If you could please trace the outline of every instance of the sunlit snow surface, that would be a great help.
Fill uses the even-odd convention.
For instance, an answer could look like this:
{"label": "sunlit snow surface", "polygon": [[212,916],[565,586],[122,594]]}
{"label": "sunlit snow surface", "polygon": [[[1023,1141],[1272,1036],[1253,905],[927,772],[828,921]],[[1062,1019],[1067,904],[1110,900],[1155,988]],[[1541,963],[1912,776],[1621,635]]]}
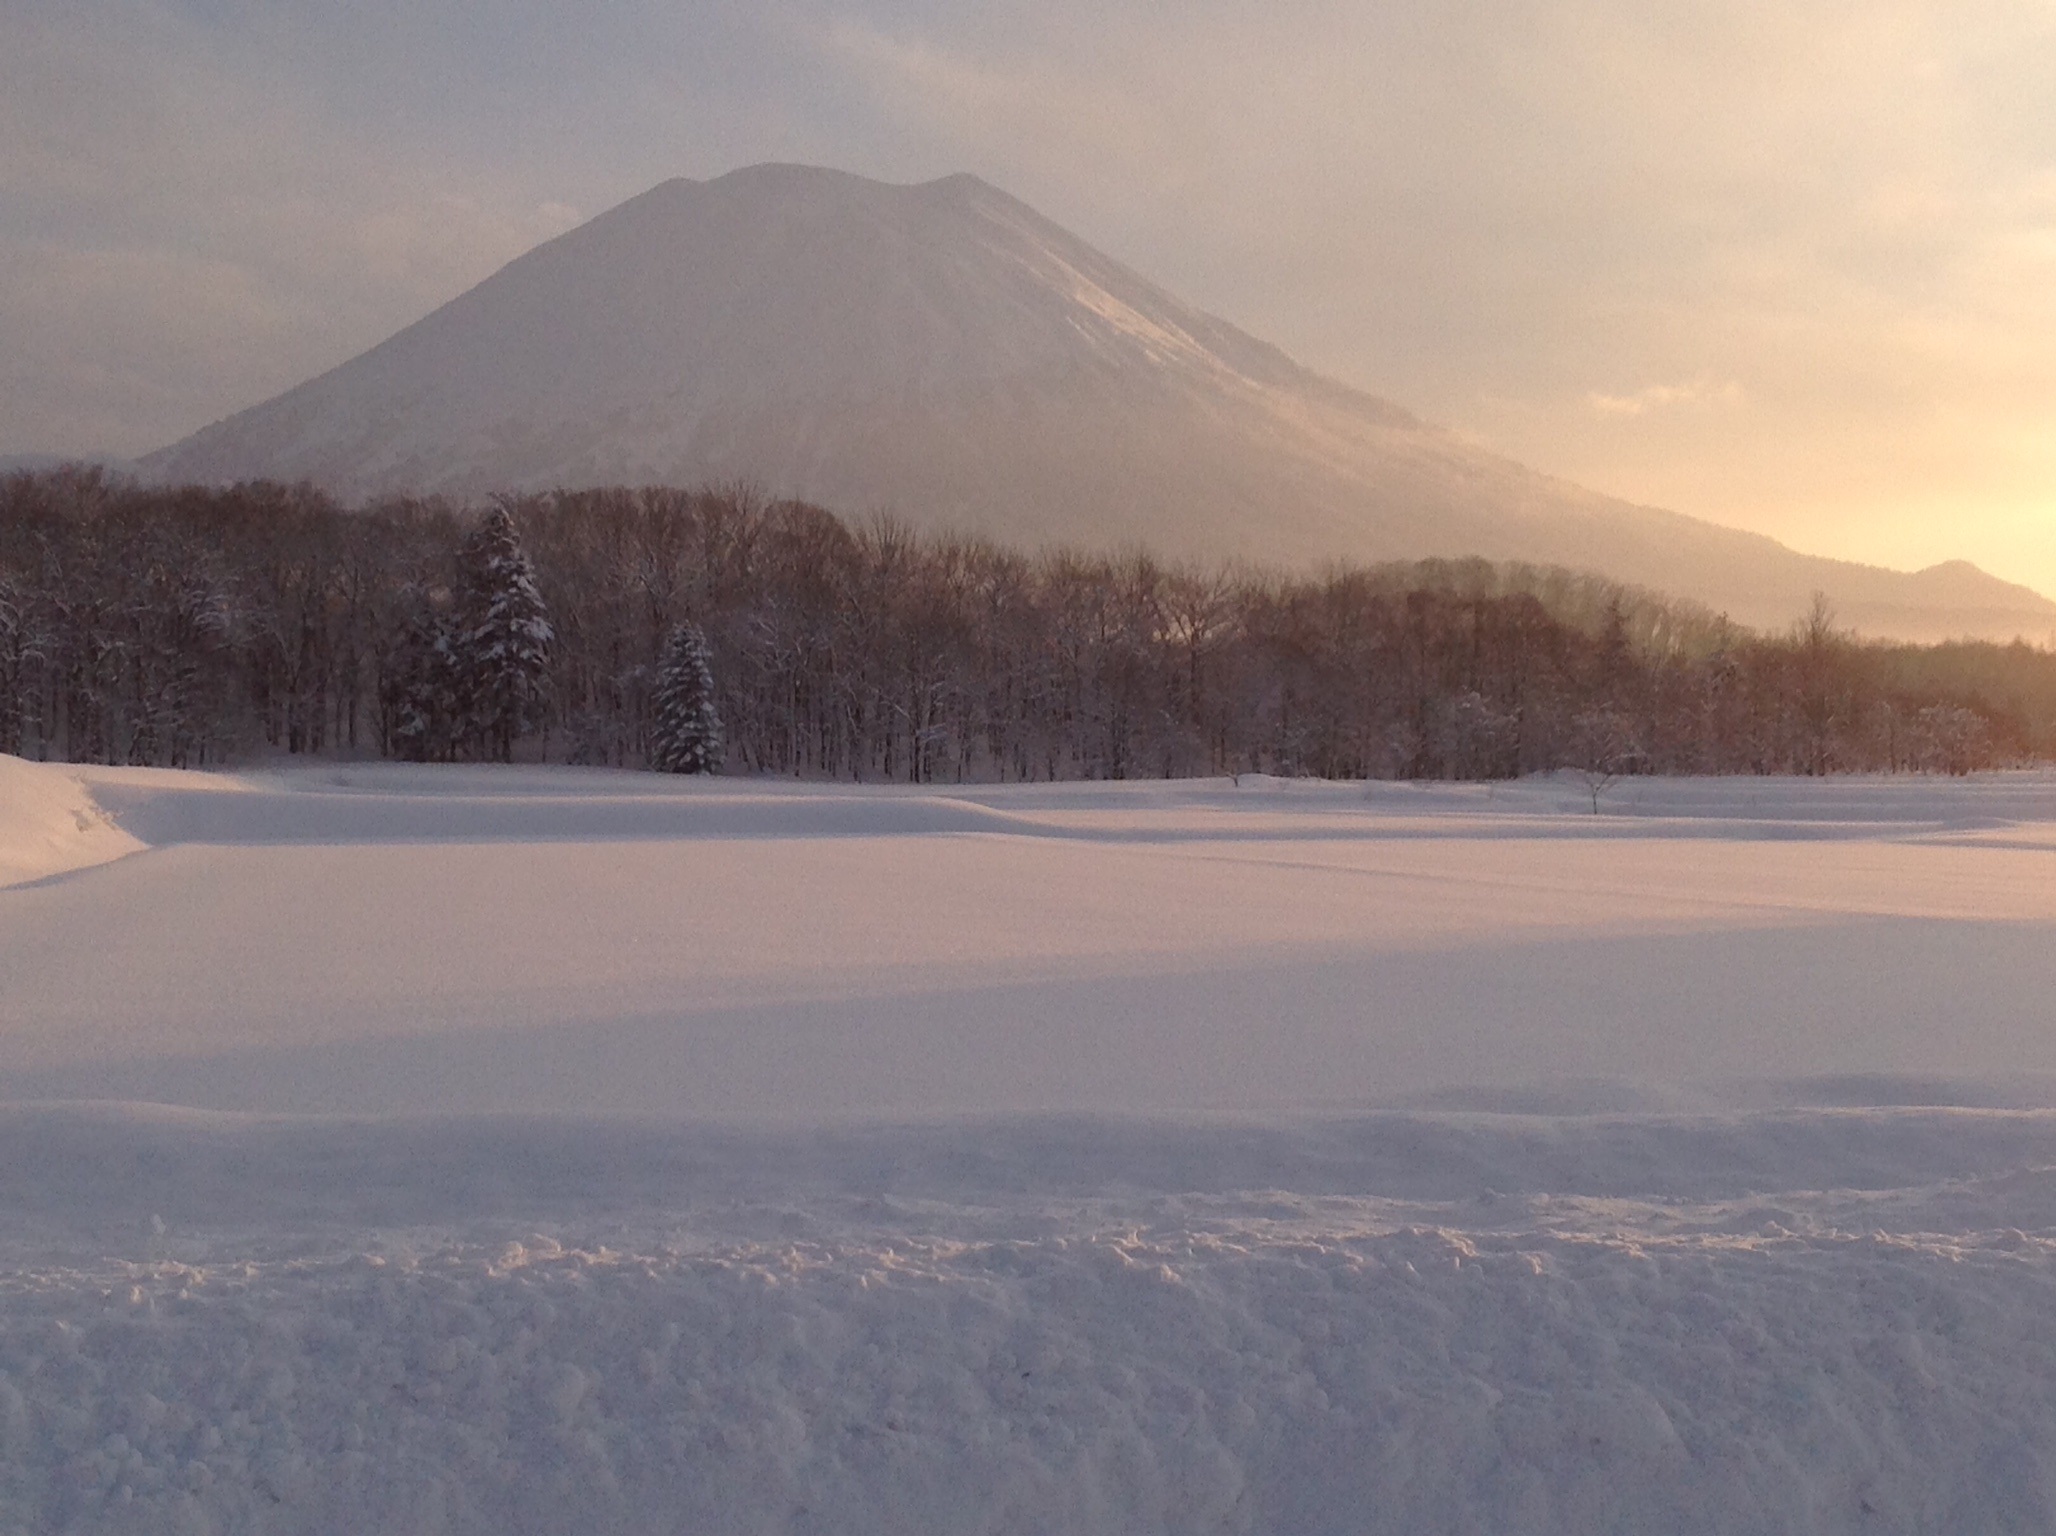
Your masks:
{"label": "sunlit snow surface", "polygon": [[0,966],[0,1531],[2047,1531],[2056,1514],[2056,779],[1620,783],[1592,802],[1575,781],[1447,790],[1275,783],[882,791],[545,770],[330,768],[233,779],[1,763]]}

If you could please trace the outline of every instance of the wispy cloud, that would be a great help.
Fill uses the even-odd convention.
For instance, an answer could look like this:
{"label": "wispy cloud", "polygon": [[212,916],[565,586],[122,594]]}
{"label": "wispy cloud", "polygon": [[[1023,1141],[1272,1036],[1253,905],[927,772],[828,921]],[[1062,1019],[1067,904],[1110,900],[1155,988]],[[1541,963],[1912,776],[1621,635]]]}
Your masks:
{"label": "wispy cloud", "polygon": [[1701,380],[1677,384],[1656,384],[1625,394],[1590,391],[1586,397],[1593,411],[1603,416],[1637,417],[1674,407],[1740,404],[1745,397],[1741,386],[1733,381],[1717,384]]}

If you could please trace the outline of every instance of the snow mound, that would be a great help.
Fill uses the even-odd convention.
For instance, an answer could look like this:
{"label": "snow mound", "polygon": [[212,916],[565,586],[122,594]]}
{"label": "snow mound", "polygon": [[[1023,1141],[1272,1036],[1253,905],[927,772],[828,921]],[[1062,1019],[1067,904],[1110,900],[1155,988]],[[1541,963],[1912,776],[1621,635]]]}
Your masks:
{"label": "snow mound", "polygon": [[105,863],[140,849],[145,845],[118,826],[77,778],[65,769],[0,754],[0,888]]}

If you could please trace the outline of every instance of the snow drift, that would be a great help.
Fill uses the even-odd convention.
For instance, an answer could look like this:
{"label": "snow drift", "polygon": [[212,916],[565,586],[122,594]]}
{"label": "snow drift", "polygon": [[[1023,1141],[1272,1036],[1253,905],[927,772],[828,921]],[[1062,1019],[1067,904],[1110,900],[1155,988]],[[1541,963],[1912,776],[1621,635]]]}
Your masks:
{"label": "snow drift", "polygon": [[143,847],[142,843],[116,826],[74,774],[59,765],[35,764],[0,753],[0,888],[106,862]]}

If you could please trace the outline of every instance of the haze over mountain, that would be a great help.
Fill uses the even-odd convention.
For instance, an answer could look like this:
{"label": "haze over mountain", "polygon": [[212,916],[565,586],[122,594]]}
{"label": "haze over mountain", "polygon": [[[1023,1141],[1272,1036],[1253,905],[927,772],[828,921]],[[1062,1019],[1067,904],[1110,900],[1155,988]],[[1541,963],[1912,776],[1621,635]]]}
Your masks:
{"label": "haze over mountain", "polygon": [[1497,457],[1382,400],[1310,372],[1270,345],[1187,305],[995,188],[969,175],[901,187],[824,169],[764,164],[705,182],[671,180],[544,245],[355,360],[141,460],[145,474],[175,480],[308,479],[346,499],[623,483],[744,481],[852,514],[888,509],[916,527],[976,530],[1019,545],[1145,543],[1167,556],[1298,564],[1467,555],[1583,567],[1695,599],[1749,624],[1784,625],[1825,590],[1843,621],[1869,633],[1913,638],[2056,633],[2056,603],[1957,561],[1909,574],[1801,555],[1765,537],[1602,496]]}

